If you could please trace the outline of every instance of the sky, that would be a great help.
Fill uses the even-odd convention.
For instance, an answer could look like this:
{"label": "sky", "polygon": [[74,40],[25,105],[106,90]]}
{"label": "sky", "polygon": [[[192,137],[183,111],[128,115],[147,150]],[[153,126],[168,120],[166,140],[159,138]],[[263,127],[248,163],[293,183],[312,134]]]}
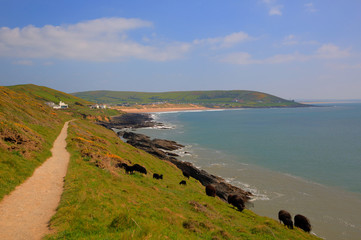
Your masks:
{"label": "sky", "polygon": [[361,1],[357,0],[180,0],[103,0],[72,1],[26,0],[0,0],[0,85],[4,86],[30,83],[45,86],[69,93],[94,90],[137,91],[154,92],[200,90],[251,90],[264,92],[288,99],[361,99]]}

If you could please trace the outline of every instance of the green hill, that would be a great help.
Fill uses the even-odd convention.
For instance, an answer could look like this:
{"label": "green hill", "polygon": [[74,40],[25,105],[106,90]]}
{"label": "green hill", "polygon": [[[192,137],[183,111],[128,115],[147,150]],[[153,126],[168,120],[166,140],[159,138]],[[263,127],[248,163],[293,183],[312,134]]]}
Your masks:
{"label": "green hill", "polygon": [[289,101],[272,95],[264,93],[252,91],[238,90],[234,90],[232,91],[191,91],[169,92],[158,93],[140,92],[105,91],[93,91],[72,93],[73,95],[86,100],[96,102],[116,104],[148,104],[158,102],[165,102],[175,104],[195,104],[210,107],[223,107],[227,108],[246,107],[300,107],[305,105],[293,101]]}
{"label": "green hill", "polygon": [[[50,98],[43,95],[51,95],[51,89],[47,89],[45,93],[41,91],[42,87],[32,86],[38,93],[18,87],[0,87],[0,180],[1,198],[30,176],[34,169],[49,157],[52,144],[66,120],[77,119],[69,124],[67,143],[71,158],[60,204],[50,223],[52,233],[45,239],[318,239],[298,229],[289,230],[275,220],[257,215],[250,210],[238,211],[219,199],[206,196],[203,186],[194,179],[187,180],[187,186],[177,184],[184,178],[180,170],[170,163],[156,158],[121,141],[114,132],[96,124],[96,119],[77,114],[75,109],[61,110],[56,111],[44,104]],[[120,163],[137,163],[147,168],[148,174],[127,174],[116,165]],[[103,119],[109,117],[109,112],[91,111],[85,106],[76,105],[80,111],[88,111],[89,116],[96,116]],[[164,174],[164,180],[152,179],[152,173]],[[79,101],[75,98],[65,101],[74,102]],[[55,89],[53,94],[60,94]]]}
{"label": "green hill", "polygon": [[46,102],[53,102],[57,104],[62,101],[69,105],[67,112],[71,113],[73,116],[78,115],[78,117],[89,118],[99,118],[97,119],[102,120],[101,118],[105,116],[107,117],[119,114],[119,112],[115,110],[109,109],[90,109],[89,106],[93,105],[95,102],[88,101],[66,93],[43,86],[39,86],[32,84],[26,84],[20,85],[8,86],[8,88],[19,93],[25,94],[30,97],[35,99],[43,103]]}
{"label": "green hill", "polygon": [[52,143],[56,138],[66,120],[70,119],[70,116],[58,111],[56,111],[49,107],[42,101],[36,99],[22,92],[18,92],[6,87],[0,87],[0,157],[0,199],[11,191],[28,177],[31,176],[33,171],[37,167],[51,155],[50,150]]}
{"label": "green hill", "polygon": [[[37,167],[51,155],[50,150],[65,121],[74,118],[82,118],[106,120],[109,116],[119,114],[119,112],[112,110],[93,110],[86,106],[89,102],[65,93],[45,87],[30,84],[5,87],[0,86],[0,157],[0,199],[11,191],[28,177],[31,176],[33,171]],[[53,101],[57,103],[61,100],[69,104],[69,109],[59,111],[53,109],[45,104],[46,102]]]}
{"label": "green hill", "polygon": [[92,104],[92,102],[91,101],[87,101],[66,93],[52,89],[47,87],[34,85],[35,84],[23,84],[25,85],[20,85],[8,86],[8,88],[14,91],[26,94],[30,97],[34,98],[41,101],[59,103],[57,102],[61,101],[65,102],[71,105],[75,105],[76,102],[78,106],[79,105],[85,105]]}

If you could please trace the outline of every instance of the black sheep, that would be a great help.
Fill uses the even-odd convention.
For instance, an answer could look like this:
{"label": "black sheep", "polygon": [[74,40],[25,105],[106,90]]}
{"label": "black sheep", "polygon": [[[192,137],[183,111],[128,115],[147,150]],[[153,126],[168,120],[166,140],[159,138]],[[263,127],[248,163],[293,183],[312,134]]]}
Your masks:
{"label": "black sheep", "polygon": [[230,196],[229,194],[227,200],[229,204],[232,204],[234,200],[237,196],[237,195],[230,194]]}
{"label": "black sheep", "polygon": [[229,203],[235,207],[240,211],[243,211],[245,207],[245,202],[242,196],[236,195],[229,195],[227,201],[228,199],[228,203]]}
{"label": "black sheep", "polygon": [[163,174],[160,175],[156,173],[154,173],[153,176],[153,178],[158,179],[163,179]]}
{"label": "black sheep", "polygon": [[207,185],[206,188],[206,193],[208,196],[215,197],[216,195],[216,188],[212,185]]}
{"label": "black sheep", "polygon": [[186,185],[186,181],[184,180],[183,180],[178,184],[182,185]]}
{"label": "black sheep", "polygon": [[293,229],[293,223],[292,218],[290,213],[284,210],[280,210],[278,214],[278,218],[281,224],[281,220],[282,221],[284,225],[288,227],[289,229]]}
{"label": "black sheep", "polygon": [[147,174],[147,170],[142,166],[138,164],[134,164],[132,167],[134,172],[135,171],[136,171],[140,173]]}
{"label": "black sheep", "polygon": [[182,174],[183,172],[183,176],[189,179],[190,175],[188,172],[183,171]]}
{"label": "black sheep", "polygon": [[126,173],[129,173],[127,174],[132,173],[133,173],[134,169],[133,170],[133,166],[128,166],[128,165],[124,163],[123,162],[121,166],[125,169]]}
{"label": "black sheep", "polygon": [[125,169],[126,173],[133,173],[135,171],[145,174],[147,174],[147,170],[142,166],[138,164],[134,164],[133,166],[129,166],[125,163],[122,163],[117,165],[120,166]]}
{"label": "black sheep", "polygon": [[309,220],[304,216],[299,214],[294,217],[294,225],[299,228],[300,228],[306,232],[310,232],[312,228],[310,223]]}

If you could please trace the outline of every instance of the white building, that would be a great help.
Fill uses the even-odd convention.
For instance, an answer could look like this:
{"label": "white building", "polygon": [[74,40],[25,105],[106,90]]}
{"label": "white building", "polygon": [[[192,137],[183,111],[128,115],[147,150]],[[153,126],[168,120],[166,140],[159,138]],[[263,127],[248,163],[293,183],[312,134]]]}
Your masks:
{"label": "white building", "polygon": [[94,104],[96,105],[92,105],[91,108],[94,109],[106,109],[107,107],[107,105],[105,104]]}
{"label": "white building", "polygon": [[68,104],[63,103],[65,102],[60,101],[59,104],[60,105],[55,105],[54,104],[53,109],[67,109],[68,108]]}

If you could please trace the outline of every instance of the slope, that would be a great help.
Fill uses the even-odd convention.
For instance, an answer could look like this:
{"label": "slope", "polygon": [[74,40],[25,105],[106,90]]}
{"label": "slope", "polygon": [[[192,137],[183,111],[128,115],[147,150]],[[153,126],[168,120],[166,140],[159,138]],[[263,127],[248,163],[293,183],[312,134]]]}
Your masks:
{"label": "slope", "polygon": [[31,175],[35,168],[48,158],[51,154],[50,149],[54,140],[59,133],[64,122],[71,117],[61,112],[57,112],[40,101],[30,97],[26,94],[13,91],[6,87],[0,87],[0,167],[0,199],[14,189],[18,185]]}
{"label": "slope", "polygon": [[[79,119],[70,123],[67,141],[71,159],[65,182],[65,189],[57,212],[50,223],[53,233],[46,238],[51,239],[216,239],[317,239],[297,229],[289,230],[274,220],[256,215],[250,209],[239,212],[226,203],[217,198],[212,198],[205,195],[203,186],[193,179],[187,180],[187,186],[178,185],[184,178],[182,174],[174,165],[156,158],[121,141],[114,132],[95,124],[95,119],[88,116],[96,116],[102,119],[109,117],[109,113],[92,110],[85,106],[76,105],[80,111],[90,111],[86,118],[77,113],[77,107],[64,111],[55,111],[44,104],[51,97],[34,98],[34,92],[18,88],[14,91],[6,87],[0,87],[0,171],[1,197],[9,192],[31,175],[35,168],[50,156],[50,149],[64,122],[73,118]],[[117,167],[119,163],[138,163],[148,169],[148,174],[125,174],[124,170]],[[151,177],[152,173],[164,174],[164,180],[156,180]]]}
{"label": "slope", "polygon": [[[91,109],[85,105],[91,103],[62,92],[45,87],[30,84],[26,85],[21,85],[5,87],[0,86],[0,199],[10,192],[27,178],[32,175],[33,171],[37,167],[50,156],[50,149],[64,122],[73,118],[82,118],[106,120],[113,115],[119,114],[118,111],[106,109],[105,110]],[[46,105],[44,102],[60,100],[69,103],[69,109],[57,111]]]}
{"label": "slope", "polygon": [[24,93],[31,97],[35,98],[35,99],[47,102],[51,101],[55,103],[62,101],[72,105],[84,105],[91,104],[91,102],[87,101],[66,93],[49,88],[48,87],[40,86],[32,84],[23,84],[25,85],[20,85],[8,86],[8,88],[14,91]]}
{"label": "slope", "polygon": [[[298,229],[290,230],[274,220],[256,215],[251,210],[238,211],[219,199],[206,196],[204,188],[196,179],[186,179],[187,186],[179,185],[180,181],[185,179],[181,171],[171,164],[154,157],[121,141],[114,132],[84,120],[72,122],[69,127],[68,148],[71,154],[71,159],[65,183],[65,190],[57,213],[51,221],[51,227],[55,230],[54,234],[49,235],[47,239],[318,239]],[[119,163],[140,164],[147,169],[148,174],[144,175],[139,173],[126,174],[124,170],[118,167]],[[163,180],[152,179],[152,173],[164,174]]]}
{"label": "slope", "polygon": [[196,104],[208,107],[223,107],[227,108],[238,107],[299,107],[304,105],[291,101],[286,100],[269,94],[254,91],[236,90],[231,91],[191,91],[169,92],[160,93],[138,92],[105,91],[95,91],[72,93],[76,96],[91,101],[116,104],[148,104],[158,102],[164,102],[176,104]]}

